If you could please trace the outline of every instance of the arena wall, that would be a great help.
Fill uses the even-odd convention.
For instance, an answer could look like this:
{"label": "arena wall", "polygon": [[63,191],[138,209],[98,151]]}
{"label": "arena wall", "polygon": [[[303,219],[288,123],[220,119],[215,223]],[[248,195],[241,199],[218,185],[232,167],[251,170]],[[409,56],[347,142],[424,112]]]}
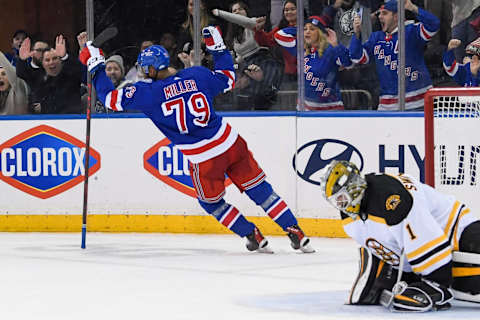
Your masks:
{"label": "arena wall", "polygon": [[[381,113],[377,112],[319,113],[278,112],[274,113],[224,113],[225,118],[244,137],[277,193],[283,196],[295,213],[304,231],[313,236],[345,237],[337,212],[322,199],[318,183],[318,172],[331,159],[353,160],[365,172],[378,171],[392,173],[407,172],[423,180],[424,138],[423,113]],[[88,231],[129,232],[219,233],[229,232],[204,212],[197,203],[188,172],[188,164],[181,155],[148,119],[138,114],[96,115],[92,120],[90,170],[88,204]],[[83,195],[83,169],[85,130],[85,121],[82,116],[42,116],[2,117],[0,128],[0,231],[80,231]],[[284,232],[228,180],[226,199],[262,228],[265,234],[274,235]]]}

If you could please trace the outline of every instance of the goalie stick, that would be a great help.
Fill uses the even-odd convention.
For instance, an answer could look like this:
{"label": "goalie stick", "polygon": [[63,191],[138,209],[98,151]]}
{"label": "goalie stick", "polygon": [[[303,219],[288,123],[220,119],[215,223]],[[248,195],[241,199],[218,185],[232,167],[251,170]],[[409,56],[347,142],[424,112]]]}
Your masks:
{"label": "goalie stick", "polygon": [[[96,96],[95,91],[92,86],[92,78],[91,74],[87,72],[88,100],[86,115],[86,139],[85,164],[84,187],[83,205],[82,214],[82,228],[81,232],[82,236],[81,245],[82,250],[86,248],[87,215],[88,196],[88,192],[90,147],[91,116],[91,112],[92,106],[96,104]],[[108,27],[101,32],[92,42],[92,46],[99,47],[107,41],[115,37],[118,33],[118,29],[115,27]],[[88,9],[88,1],[87,4],[87,13]],[[88,30],[86,34],[89,34]]]}

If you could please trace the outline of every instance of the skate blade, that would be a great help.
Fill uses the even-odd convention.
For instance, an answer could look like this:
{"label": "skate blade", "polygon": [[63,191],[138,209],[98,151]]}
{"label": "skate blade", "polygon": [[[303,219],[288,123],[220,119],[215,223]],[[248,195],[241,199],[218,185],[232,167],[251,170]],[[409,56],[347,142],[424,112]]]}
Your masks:
{"label": "skate blade", "polygon": [[314,253],[315,251],[315,249],[312,249],[314,248],[309,245],[311,244],[308,244],[304,246],[299,248],[299,250],[300,250],[304,253]]}
{"label": "skate blade", "polygon": [[266,246],[262,248],[259,248],[255,251],[261,253],[273,254],[275,252],[268,246]]}

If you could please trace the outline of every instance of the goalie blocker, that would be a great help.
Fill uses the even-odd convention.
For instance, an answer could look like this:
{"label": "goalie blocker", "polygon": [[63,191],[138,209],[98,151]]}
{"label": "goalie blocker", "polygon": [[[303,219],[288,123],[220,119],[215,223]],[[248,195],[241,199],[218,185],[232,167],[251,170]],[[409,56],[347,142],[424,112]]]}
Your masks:
{"label": "goalie blocker", "polygon": [[444,310],[450,308],[450,302],[453,298],[465,301],[480,303],[480,275],[475,274],[480,268],[480,254],[461,252],[454,252],[453,256],[454,266],[452,270],[454,278],[452,288],[448,288],[431,281],[423,279],[413,273],[402,273],[401,280],[397,283],[398,269],[375,256],[365,247],[360,247],[359,252],[360,256],[359,265],[359,273],[352,287],[347,303],[354,305],[376,305],[381,304],[392,311],[403,312],[423,312],[433,310]]}

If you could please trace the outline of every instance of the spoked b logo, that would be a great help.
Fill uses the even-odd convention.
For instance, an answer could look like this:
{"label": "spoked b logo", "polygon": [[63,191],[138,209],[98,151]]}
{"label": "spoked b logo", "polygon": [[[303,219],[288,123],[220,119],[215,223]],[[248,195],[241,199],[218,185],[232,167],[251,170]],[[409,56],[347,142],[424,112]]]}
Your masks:
{"label": "spoked b logo", "polygon": [[363,169],[363,158],[359,150],[350,144],[340,140],[332,139],[323,139],[309,142],[299,148],[293,158],[293,167],[298,175],[304,180],[315,185],[320,185],[320,176],[319,171],[329,164],[333,160],[343,160],[352,162],[358,167],[360,171]]}

